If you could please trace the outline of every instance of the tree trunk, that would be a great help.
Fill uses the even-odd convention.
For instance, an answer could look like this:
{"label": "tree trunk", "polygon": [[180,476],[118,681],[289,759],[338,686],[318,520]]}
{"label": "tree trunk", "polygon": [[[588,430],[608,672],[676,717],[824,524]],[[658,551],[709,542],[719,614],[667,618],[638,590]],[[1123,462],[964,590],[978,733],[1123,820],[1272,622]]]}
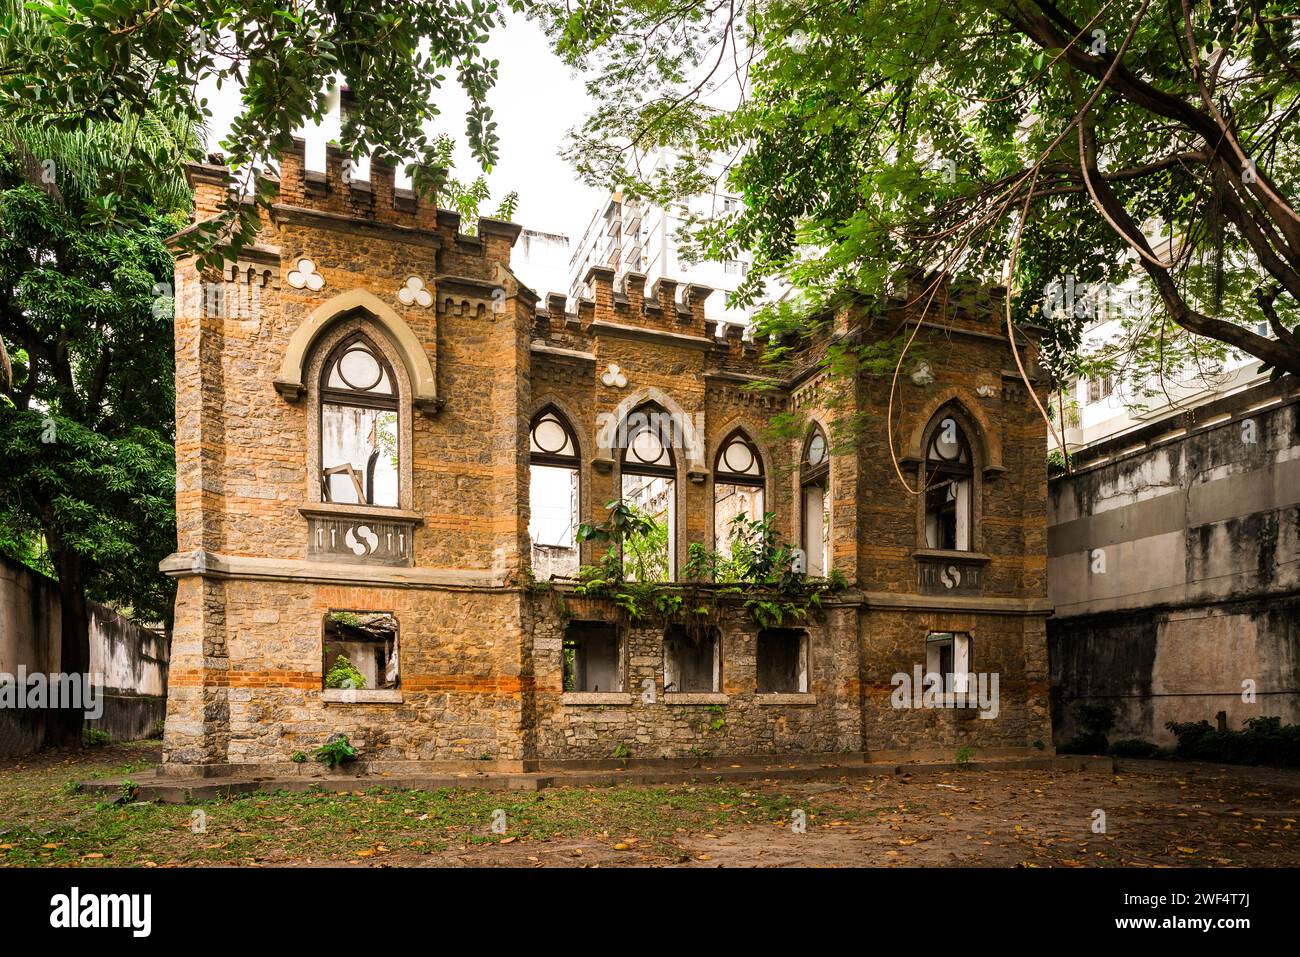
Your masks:
{"label": "tree trunk", "polygon": [[[90,661],[89,636],[89,609],[84,588],[84,573],[82,557],[69,550],[60,549],[55,562],[58,575],[61,621],[59,672],[67,675],[76,674],[88,677]],[[45,746],[81,747],[85,702],[73,702],[77,707],[51,707],[47,710]],[[81,685],[83,694],[88,692],[87,685]]]}

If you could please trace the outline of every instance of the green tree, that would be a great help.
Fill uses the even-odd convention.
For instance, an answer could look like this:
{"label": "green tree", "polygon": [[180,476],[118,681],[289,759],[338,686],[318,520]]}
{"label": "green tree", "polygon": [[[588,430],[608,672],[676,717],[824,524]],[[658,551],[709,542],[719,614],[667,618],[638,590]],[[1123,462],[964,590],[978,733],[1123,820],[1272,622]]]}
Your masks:
{"label": "green tree", "polygon": [[[767,316],[768,332],[807,328],[844,294],[874,297],[898,287],[901,276],[951,271],[979,282],[1010,285],[1012,320],[1047,325],[1045,356],[1057,375],[1127,364],[1138,379],[1237,350],[1280,372],[1300,373],[1300,216],[1297,211],[1300,98],[1300,23],[1292,4],[1275,0],[1090,2],[1017,0],[953,3],[948,0],[745,0],[702,4],[686,0],[581,1],[538,5],[559,53],[588,72],[596,109],[572,137],[569,153],[587,179],[662,199],[707,189],[716,177],[704,160],[717,154],[729,158],[726,176],[746,200],[746,208],[692,225],[700,253],[717,259],[752,249],[757,261],[735,301],[752,303],[768,277],[782,275],[806,294],[801,312]],[[1152,301],[1124,307],[1124,353],[1080,359],[1076,353],[1089,304],[1059,302],[1061,286],[1114,290],[1134,278]],[[653,179],[640,171],[635,157],[654,146],[674,150],[680,161]]]}
{"label": "green tree", "polygon": [[[228,2],[224,0],[36,0],[0,19],[0,112],[19,117],[57,118],[62,129],[82,129],[94,122],[125,123],[158,110],[185,117],[191,126],[200,126],[211,113],[196,91],[203,80],[240,86],[243,107],[222,145],[246,192],[267,203],[274,187],[266,172],[289,145],[293,131],[324,117],[330,88],[338,78],[354,93],[340,136],[345,155],[358,158],[376,150],[398,158],[412,157],[431,167],[437,146],[423,128],[440,114],[434,100],[450,72],[470,100],[465,130],[472,153],[487,168],[495,161],[498,139],[486,98],[497,77],[498,63],[480,52],[491,31],[501,25],[504,9],[522,10],[525,0],[400,0],[363,6],[329,0]],[[204,263],[219,264],[222,249],[248,243],[257,232],[257,210],[231,202],[219,217],[194,235],[195,248],[206,249]],[[116,210],[124,197],[167,171],[169,160],[127,141],[123,176],[99,198],[106,210]],[[416,188],[431,192],[439,186],[435,174],[417,166]]]}
{"label": "green tree", "polygon": [[[196,132],[183,115],[158,108],[121,123],[97,122],[66,132],[53,117],[0,120],[0,339],[11,348],[12,374],[0,401],[0,549],[58,579],[61,611],[61,671],[84,672],[89,668],[88,598],[108,602],[142,619],[170,622],[173,588],[156,566],[175,546],[173,336],[169,297],[174,263],[166,239],[186,222],[189,199],[180,160],[197,154]],[[80,742],[81,711],[50,711],[46,740],[54,745]],[[173,159],[152,178],[135,180],[123,161],[133,147]],[[103,196],[125,182],[130,184],[118,199],[125,216],[104,216]]]}

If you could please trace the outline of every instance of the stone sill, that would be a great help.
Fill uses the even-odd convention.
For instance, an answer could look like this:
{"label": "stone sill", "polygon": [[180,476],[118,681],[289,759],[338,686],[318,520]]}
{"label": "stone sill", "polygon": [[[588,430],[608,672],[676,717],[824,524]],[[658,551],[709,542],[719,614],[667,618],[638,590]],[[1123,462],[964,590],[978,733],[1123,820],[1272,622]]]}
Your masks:
{"label": "stone sill", "polygon": [[626,692],[563,692],[560,703],[567,706],[631,705],[633,701],[633,694]]}
{"label": "stone sill", "polygon": [[299,511],[304,517],[370,519],[406,523],[417,525],[424,523],[423,513],[398,507],[386,507],[349,503],[333,503],[323,502],[300,506]]}
{"label": "stone sill", "polygon": [[942,560],[984,564],[991,562],[991,556],[985,553],[970,551],[941,549],[917,548],[912,553],[912,558],[919,560]]}
{"label": "stone sill", "polygon": [[754,702],[761,706],[811,706],[817,703],[815,693],[760,693],[755,695]]}
{"label": "stone sill", "polygon": [[676,692],[674,693],[665,693],[663,697],[665,705],[726,705],[729,701],[729,697],[726,693],[708,692]]}
{"label": "stone sill", "polygon": [[391,703],[402,703],[404,699],[400,689],[349,689],[332,688],[322,690],[322,702],[327,703],[356,704]]}

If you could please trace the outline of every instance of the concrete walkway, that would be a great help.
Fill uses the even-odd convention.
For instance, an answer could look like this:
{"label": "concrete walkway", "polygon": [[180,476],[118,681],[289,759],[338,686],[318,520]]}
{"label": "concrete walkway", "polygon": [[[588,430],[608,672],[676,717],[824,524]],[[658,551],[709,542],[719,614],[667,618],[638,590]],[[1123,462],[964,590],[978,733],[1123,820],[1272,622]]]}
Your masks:
{"label": "concrete walkway", "polygon": [[[161,775],[155,770],[136,775],[82,782],[86,793],[110,795],[121,800],[197,803],[231,795],[276,791],[303,792],[313,790],[352,792],[374,787],[417,790],[468,788],[535,791],[548,788],[632,785],[671,785],[771,780],[804,781],[878,777],[887,775],[924,776],[971,770],[1038,770],[1114,772],[1114,762],[1110,757],[1042,756],[1032,757],[975,759],[958,767],[952,761],[911,763],[847,761],[818,763],[791,761],[767,764],[703,763],[690,767],[642,767],[585,769],[516,773],[485,771],[453,773],[416,773],[339,770],[331,772],[313,767],[292,775],[237,773],[215,777]],[[122,786],[128,782],[135,787],[129,795]]]}

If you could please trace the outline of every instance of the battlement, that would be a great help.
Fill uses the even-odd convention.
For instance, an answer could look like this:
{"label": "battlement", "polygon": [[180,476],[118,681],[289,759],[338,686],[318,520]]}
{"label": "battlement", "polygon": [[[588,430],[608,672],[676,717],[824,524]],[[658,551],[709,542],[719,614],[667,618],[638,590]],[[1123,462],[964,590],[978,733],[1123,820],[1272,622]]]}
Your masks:
{"label": "battlement", "polygon": [[539,314],[545,328],[558,329],[567,327],[572,331],[587,331],[593,323],[615,323],[703,337],[708,324],[704,312],[705,301],[715,291],[710,287],[694,284],[683,284],[664,278],[655,281],[647,292],[643,273],[631,272],[621,274],[616,285],[614,268],[597,265],[588,271],[585,281],[594,291],[594,298],[577,300],[575,311],[568,313],[566,296],[552,292],[544,298],[545,308]]}
{"label": "battlement", "polygon": [[[271,207],[301,210],[440,234],[444,248],[455,247],[466,253],[509,264],[510,250],[523,227],[516,224],[480,216],[477,235],[462,233],[460,214],[441,208],[412,189],[396,187],[396,162],[390,157],[377,155],[371,160],[368,180],[356,174],[339,146],[327,144],[325,171],[307,169],[304,139],[295,137],[290,147],[282,154]],[[215,217],[236,184],[221,154],[213,153],[202,163],[188,164],[187,173],[195,198],[195,222]],[[436,184],[446,177],[445,169],[423,167],[416,174]]]}

